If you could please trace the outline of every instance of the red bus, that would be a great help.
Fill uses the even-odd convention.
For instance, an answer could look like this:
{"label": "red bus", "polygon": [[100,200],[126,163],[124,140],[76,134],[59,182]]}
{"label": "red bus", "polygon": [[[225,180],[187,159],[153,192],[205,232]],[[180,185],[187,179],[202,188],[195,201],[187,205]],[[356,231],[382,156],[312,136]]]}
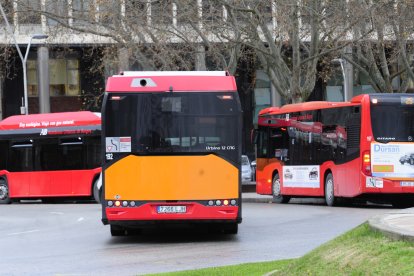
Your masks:
{"label": "red bus", "polygon": [[103,179],[104,200],[102,200],[102,222],[109,225],[112,236],[121,236],[154,224],[203,225],[216,231],[232,234],[236,234],[241,217],[241,109],[234,77],[224,72],[127,72],[108,78],[102,111],[102,127],[104,152]]}
{"label": "red bus", "polygon": [[272,195],[276,202],[287,204],[292,197],[324,197],[328,206],[336,205],[338,199],[357,199],[390,203],[397,207],[414,206],[414,96],[407,94],[371,94],[355,96],[350,102],[310,102],[267,108],[261,111],[258,118],[258,128],[255,136],[257,164],[257,193]]}
{"label": "red bus", "polygon": [[98,200],[97,180],[101,170],[101,123],[100,114],[86,111],[80,112],[69,112],[12,116],[0,121],[0,203],[9,203],[13,200],[26,199],[41,199],[45,201],[51,201],[59,197],[93,197],[95,188],[95,196]]}

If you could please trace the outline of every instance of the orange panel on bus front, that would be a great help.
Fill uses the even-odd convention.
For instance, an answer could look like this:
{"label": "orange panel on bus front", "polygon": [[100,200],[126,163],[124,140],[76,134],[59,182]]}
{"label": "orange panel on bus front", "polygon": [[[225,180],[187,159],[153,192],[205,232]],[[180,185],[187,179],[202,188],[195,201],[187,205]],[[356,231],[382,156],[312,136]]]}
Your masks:
{"label": "orange panel on bus front", "polygon": [[105,199],[112,200],[118,197],[122,200],[200,200],[215,199],[238,198],[239,194],[239,173],[237,168],[228,162],[214,155],[200,156],[136,156],[130,155],[120,160],[105,170]]}

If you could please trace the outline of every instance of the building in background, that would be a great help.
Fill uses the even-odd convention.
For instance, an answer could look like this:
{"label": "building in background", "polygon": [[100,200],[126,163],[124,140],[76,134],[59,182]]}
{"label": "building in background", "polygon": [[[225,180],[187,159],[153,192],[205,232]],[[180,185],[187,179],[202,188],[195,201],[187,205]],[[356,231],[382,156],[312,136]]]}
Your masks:
{"label": "building in background", "polygon": [[[202,30],[202,22],[216,22],[220,28],[220,20],[228,20],[229,14],[222,3],[206,0],[164,0],[160,1],[140,0],[2,0],[1,3],[14,32],[17,41],[24,54],[31,35],[42,33],[50,36],[45,40],[32,42],[27,61],[27,85],[29,101],[29,113],[38,113],[40,103],[46,104],[51,112],[75,111],[84,109],[95,111],[100,109],[99,100],[104,90],[106,78],[122,70],[155,70],[135,55],[133,59],[128,49],[121,46],[114,51],[119,42],[108,36],[99,35],[95,32],[82,32],[75,30],[88,24],[100,26],[110,26],[114,17],[138,20],[132,10],[141,10],[143,18],[139,24],[166,30],[170,26],[179,27],[189,23],[191,17],[200,19],[198,27]],[[238,60],[235,73],[243,111],[243,152],[252,157],[254,149],[250,141],[250,133],[255,124],[258,111],[269,106],[277,106],[286,103],[277,92],[258,59],[254,58]],[[1,59],[0,64],[0,119],[20,113],[23,95],[23,78],[21,61],[15,49],[12,37],[7,31],[4,20],[0,20]],[[356,95],[375,91],[364,75],[354,69],[349,62],[345,67],[345,78],[341,73],[341,67],[336,65],[331,78],[326,81],[317,79],[315,88],[308,100],[344,101],[345,80],[349,98]],[[212,65],[214,59],[220,59],[220,56],[211,56],[204,45],[200,43],[200,36],[195,36],[194,44],[199,44],[198,50],[187,55],[174,57],[178,68],[185,70],[223,70]],[[277,15],[284,12],[278,5],[276,0],[264,1],[260,9],[268,28],[274,30],[278,27]],[[213,40],[212,36],[206,36],[202,39],[211,39],[210,48],[218,48],[226,42]],[[159,51],[168,52],[168,48],[184,47],[174,41]],[[180,67],[183,59],[192,59],[190,66]],[[302,14],[303,18],[300,22],[304,26],[310,22],[306,14]],[[344,0],[332,1],[346,6],[350,1]],[[394,90],[398,90],[399,82],[396,78]],[[308,3],[304,0],[298,0],[298,3]],[[38,95],[47,95],[46,100]],[[247,18],[240,18],[241,24]],[[138,43],[134,37],[131,43]],[[155,50],[152,57],[157,57]],[[55,16],[53,20],[51,14]]]}

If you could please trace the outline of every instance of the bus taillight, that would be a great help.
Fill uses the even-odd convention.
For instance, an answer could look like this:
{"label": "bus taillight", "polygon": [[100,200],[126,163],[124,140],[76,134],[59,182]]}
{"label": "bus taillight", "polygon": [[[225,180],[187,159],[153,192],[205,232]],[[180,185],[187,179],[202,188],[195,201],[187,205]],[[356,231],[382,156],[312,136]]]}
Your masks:
{"label": "bus taillight", "polygon": [[363,159],[362,166],[363,173],[367,175],[371,175],[371,170],[370,151],[364,151],[362,159]]}

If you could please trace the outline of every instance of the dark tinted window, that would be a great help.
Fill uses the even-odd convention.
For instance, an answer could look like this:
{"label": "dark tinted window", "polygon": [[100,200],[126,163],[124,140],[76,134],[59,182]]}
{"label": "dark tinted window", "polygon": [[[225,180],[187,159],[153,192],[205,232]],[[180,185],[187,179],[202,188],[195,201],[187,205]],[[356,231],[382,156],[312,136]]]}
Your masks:
{"label": "dark tinted window", "polygon": [[238,161],[238,128],[240,112],[237,97],[232,93],[181,93],[167,94],[156,93],[152,94],[131,94],[121,95],[120,99],[116,98],[112,100],[111,95],[106,103],[105,124],[105,137],[131,137],[131,151],[140,154],[150,154],[197,153],[214,152],[219,155],[225,156],[234,161]]}
{"label": "dark tinted window", "polygon": [[[360,134],[360,107],[357,106],[353,107],[344,107],[286,114],[280,116],[283,118],[289,118],[289,120],[273,120],[271,127],[259,127],[259,137],[257,141],[257,157],[268,158],[276,158],[282,161],[287,165],[302,165],[321,164],[327,161],[333,161],[336,163],[343,163],[353,159],[359,156]],[[272,122],[272,117],[268,119]]]}
{"label": "dark tinted window", "polygon": [[8,153],[7,155],[9,145],[7,141],[0,141],[0,154],[1,152],[0,159],[0,170],[6,169],[7,160],[8,156]]}
{"label": "dark tinted window", "polygon": [[24,141],[16,141],[12,143],[9,149],[9,163],[7,167],[8,171],[17,172],[28,171],[33,170],[33,141],[26,140]]}
{"label": "dark tinted window", "polygon": [[92,169],[101,166],[100,145],[100,136],[86,137],[77,137],[59,138],[44,138],[16,141],[7,141],[0,142],[0,149],[4,152],[9,154],[4,154],[0,163],[0,169],[6,169],[12,172],[37,171],[71,170]]}
{"label": "dark tinted window", "polygon": [[381,142],[400,141],[402,142],[413,141],[414,135],[414,105],[402,105],[399,103],[379,103],[377,104],[371,104],[371,118],[373,134],[376,141]]}

